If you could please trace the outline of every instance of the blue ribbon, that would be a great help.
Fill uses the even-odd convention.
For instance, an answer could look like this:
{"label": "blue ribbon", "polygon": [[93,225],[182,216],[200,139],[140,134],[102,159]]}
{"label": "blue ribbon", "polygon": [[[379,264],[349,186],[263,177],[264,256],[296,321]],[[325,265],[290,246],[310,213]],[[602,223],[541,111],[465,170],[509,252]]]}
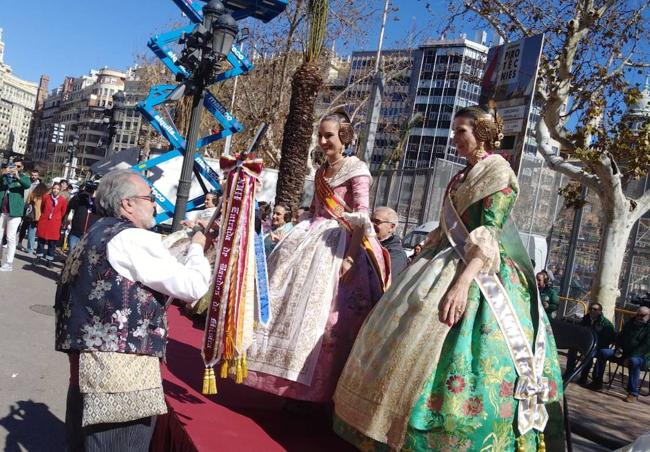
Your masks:
{"label": "blue ribbon", "polygon": [[270,319],[269,302],[269,291],[266,258],[263,239],[261,234],[254,233],[254,241],[257,277],[256,279],[257,291],[258,322],[262,325],[267,325]]}

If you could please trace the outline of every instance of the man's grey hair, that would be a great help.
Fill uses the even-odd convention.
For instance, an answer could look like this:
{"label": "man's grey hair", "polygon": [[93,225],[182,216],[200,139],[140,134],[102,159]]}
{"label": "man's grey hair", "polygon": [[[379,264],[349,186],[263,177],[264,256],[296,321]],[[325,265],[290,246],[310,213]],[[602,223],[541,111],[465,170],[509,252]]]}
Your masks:
{"label": "man's grey hair", "polygon": [[385,206],[381,206],[374,209],[373,213],[377,214],[378,213],[385,215],[387,221],[389,221],[395,225],[396,227],[399,223],[399,219],[398,215],[395,210]]}
{"label": "man's grey hair", "polygon": [[102,216],[117,217],[121,217],[121,200],[137,195],[137,188],[133,182],[136,178],[140,177],[135,171],[128,169],[120,169],[111,171],[101,178],[95,196],[95,201]]}

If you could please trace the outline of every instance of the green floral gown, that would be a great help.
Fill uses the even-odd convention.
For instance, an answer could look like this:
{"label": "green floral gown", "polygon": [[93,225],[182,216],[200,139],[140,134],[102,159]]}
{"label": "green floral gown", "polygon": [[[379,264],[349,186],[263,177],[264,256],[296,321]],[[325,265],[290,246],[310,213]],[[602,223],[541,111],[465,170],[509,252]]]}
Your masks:
{"label": "green floral gown", "polygon": [[[452,451],[463,450],[489,452],[521,450],[537,451],[541,442],[538,433],[533,429],[521,438],[517,432],[516,401],[513,397],[517,376],[505,339],[489,306],[474,281],[470,288],[466,311],[460,323],[451,328],[444,342],[438,365],[428,379],[422,392],[411,412],[403,451]],[[542,314],[542,326],[546,328],[548,335],[544,373],[550,383],[549,399],[554,401],[546,405],[550,418],[545,431],[545,444],[548,451],[564,450],[562,417],[560,406],[562,383],[556,348],[546,315]],[[534,328],[530,312],[537,307],[531,304],[532,297],[525,276],[507,255],[500,243],[500,270],[498,276],[509,296],[530,344],[534,341]],[[470,206],[461,217],[470,232],[480,226],[486,226],[497,236],[509,216],[517,195],[514,187],[508,187]],[[337,433],[363,450],[388,450],[387,446],[366,437],[336,417],[333,425]],[[438,250],[449,245],[444,239]]]}

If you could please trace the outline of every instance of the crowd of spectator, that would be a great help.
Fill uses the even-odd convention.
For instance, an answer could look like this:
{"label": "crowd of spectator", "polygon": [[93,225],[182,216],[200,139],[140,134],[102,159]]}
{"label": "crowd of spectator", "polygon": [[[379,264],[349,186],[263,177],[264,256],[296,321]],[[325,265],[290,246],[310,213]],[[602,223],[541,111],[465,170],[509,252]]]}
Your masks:
{"label": "crowd of spectator", "polygon": [[[591,382],[588,387],[595,390],[600,390],[603,386],[603,378],[607,361],[614,361],[627,367],[629,372],[626,389],[628,394],[624,401],[633,402],[639,398],[640,374],[641,370],[647,370],[650,359],[650,308],[644,306],[639,308],[634,316],[626,322],[617,336],[611,334],[609,321],[603,317],[601,321],[605,326],[600,331],[596,330],[598,337],[598,345],[595,355],[596,361]],[[613,346],[604,346],[607,340],[611,340]],[[592,303],[590,308],[596,306],[602,308],[598,303]]]}
{"label": "crowd of spectator", "polygon": [[[591,356],[586,356],[586,365],[583,369],[579,378],[578,383],[590,389],[598,391],[603,389],[603,381],[608,361],[616,365],[622,365],[628,369],[628,375],[626,387],[627,395],[624,400],[631,403],[639,399],[640,375],[642,370],[648,370],[650,362],[650,308],[643,306],[636,311],[635,315],[625,322],[620,332],[616,333],[614,326],[603,314],[602,304],[593,301],[589,306],[588,314],[584,316],[580,324],[592,330],[596,337],[596,346]],[[570,352],[567,361],[567,373],[573,372],[576,366],[577,352]],[[591,382],[589,382],[589,373],[593,366]]]}
{"label": "crowd of spectator", "polygon": [[[96,183],[86,182],[75,195],[72,186],[66,179],[56,179],[48,185],[42,181],[38,170],[25,171],[23,160],[15,159],[2,166],[0,176],[0,235],[3,240],[3,250],[0,272],[12,272],[16,249],[22,251],[33,257],[33,265],[44,264],[50,268],[57,254],[73,248],[98,217],[95,211],[93,200]],[[23,246],[26,238],[28,246]]]}

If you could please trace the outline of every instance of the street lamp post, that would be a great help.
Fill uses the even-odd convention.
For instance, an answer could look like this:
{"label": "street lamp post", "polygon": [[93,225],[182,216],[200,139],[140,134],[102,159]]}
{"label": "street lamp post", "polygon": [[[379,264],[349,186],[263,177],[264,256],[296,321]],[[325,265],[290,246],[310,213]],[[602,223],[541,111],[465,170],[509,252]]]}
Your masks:
{"label": "street lamp post", "polygon": [[115,153],[115,145],[114,141],[116,134],[117,130],[117,126],[115,122],[115,101],[119,93],[114,96],[114,102],[112,107],[104,110],[103,114],[104,116],[102,120],[103,125],[108,129],[108,135],[106,148],[107,152],[105,157],[109,157],[109,153]]}
{"label": "street lamp post", "polygon": [[381,26],[375,64],[373,82],[367,108],[366,120],[358,154],[360,158],[370,166],[372,162],[372,157],[374,150],[374,145],[380,114],[385,81],[385,77],[380,64],[385,26],[389,9],[390,0],[385,0]]}
{"label": "street lamp post", "polygon": [[179,61],[193,72],[191,76],[185,83],[185,95],[192,95],[192,108],[181,173],[179,181],[172,227],[172,231],[179,230],[186,213],[186,205],[189,198],[196,145],[200,128],[204,90],[214,79],[220,63],[229,53],[239,29],[237,23],[220,0],[210,0],[203,8],[203,23],[198,25],[191,34],[182,38],[180,42],[186,44]]}
{"label": "street lamp post", "polygon": [[66,179],[70,179],[75,176],[73,168],[76,166],[76,154],[77,148],[79,141],[79,135],[74,133],[68,147],[68,167],[66,173]]}

